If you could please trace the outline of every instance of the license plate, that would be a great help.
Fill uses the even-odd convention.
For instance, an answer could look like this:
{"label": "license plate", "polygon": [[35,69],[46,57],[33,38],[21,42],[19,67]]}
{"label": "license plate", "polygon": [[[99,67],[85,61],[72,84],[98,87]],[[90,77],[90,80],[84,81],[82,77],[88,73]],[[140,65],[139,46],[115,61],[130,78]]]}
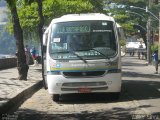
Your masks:
{"label": "license plate", "polygon": [[91,91],[91,89],[89,88],[79,88],[78,91],[80,93],[90,93]]}

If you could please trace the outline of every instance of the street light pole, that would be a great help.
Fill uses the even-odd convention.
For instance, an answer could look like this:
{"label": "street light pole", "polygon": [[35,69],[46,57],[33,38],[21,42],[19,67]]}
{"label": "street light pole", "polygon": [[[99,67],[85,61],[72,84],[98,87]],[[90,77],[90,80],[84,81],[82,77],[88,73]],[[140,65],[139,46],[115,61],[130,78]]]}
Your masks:
{"label": "street light pole", "polygon": [[151,62],[151,49],[150,51],[151,44],[151,20],[149,16],[147,23],[147,60],[149,65]]}
{"label": "street light pole", "polygon": [[[134,6],[130,6],[130,8],[139,9],[143,10],[147,13],[148,13],[153,16],[153,18],[159,21],[159,18],[150,11],[149,12],[148,7],[144,8],[142,8]],[[149,2],[149,9],[150,7],[150,0]]]}
{"label": "street light pole", "polygon": [[[151,44],[151,16],[148,17],[147,26],[147,59],[149,65],[151,62],[151,48],[150,50]],[[160,11],[159,14],[159,18],[150,11],[149,12],[148,7],[150,10],[151,5],[151,1],[150,0],[148,1],[149,3],[147,8],[146,6],[146,9],[134,6],[130,6],[130,8],[132,8],[144,10],[148,13],[150,14],[148,15],[152,15],[154,18],[154,19],[158,20],[159,24],[159,45],[160,43]],[[160,56],[160,46],[159,48],[159,58]]]}
{"label": "street light pole", "polygon": [[142,15],[138,13],[125,10],[127,11],[124,11],[127,13],[131,13],[139,16],[145,20],[147,19]]}
{"label": "street light pole", "polygon": [[[160,11],[159,13],[159,46],[160,44]],[[160,57],[160,47],[158,47],[159,48],[158,51],[159,56],[158,54],[159,59]]]}
{"label": "street light pole", "polygon": [[[152,18],[154,18],[159,21],[159,18],[150,11],[149,12],[148,7],[144,8],[142,8],[134,6],[130,6],[130,8],[139,9],[143,10],[147,13],[148,13],[154,17]],[[149,3],[149,9],[151,5],[150,4],[150,0]]]}
{"label": "street light pole", "polygon": [[[147,59],[149,65],[151,62],[151,48],[150,50],[151,44],[151,16],[148,17],[147,26],[146,25],[147,29]],[[148,13],[150,14],[148,15],[152,15],[156,20],[160,21],[160,20],[159,18],[155,16],[152,12],[148,10],[148,8],[149,7],[150,9],[151,5],[151,1],[149,0],[149,4],[148,7],[147,6],[146,9],[138,7],[132,6],[129,7],[132,8],[144,10]],[[159,23],[159,31],[160,31],[160,22]],[[160,41],[160,37],[159,38],[159,43]],[[159,36],[160,36],[160,32],[159,32]]]}
{"label": "street light pole", "polygon": [[153,16],[156,20],[159,20],[157,16],[156,16],[151,12],[148,10],[148,7],[146,7],[146,12],[147,12]]}
{"label": "street light pole", "polygon": [[[151,20],[150,15],[149,15],[147,23],[147,60],[149,65],[151,62],[151,48],[150,50],[151,44]],[[151,6],[150,0],[149,1],[148,5],[149,3],[148,7],[149,5],[149,9]],[[148,9],[148,8],[147,6],[146,8],[146,12],[149,12],[150,13]]]}
{"label": "street light pole", "polygon": [[[149,15],[146,26],[147,30],[147,37],[146,35],[147,39],[147,47],[146,45],[147,51],[147,61],[149,65],[151,62],[151,52],[150,48],[151,44],[150,37],[151,39],[151,29],[150,31],[151,27],[151,19]],[[130,6],[130,8],[140,9],[145,11],[146,12],[150,11],[148,10],[147,6],[146,9],[134,6]],[[149,3],[149,9],[150,7],[150,1]],[[149,13],[150,13],[151,12],[149,12]]]}

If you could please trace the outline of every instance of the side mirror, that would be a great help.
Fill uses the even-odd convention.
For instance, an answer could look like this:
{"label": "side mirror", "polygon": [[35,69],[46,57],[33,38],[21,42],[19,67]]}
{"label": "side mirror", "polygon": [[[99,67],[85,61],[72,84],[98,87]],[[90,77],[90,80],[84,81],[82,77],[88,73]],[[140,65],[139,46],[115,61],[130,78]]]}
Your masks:
{"label": "side mirror", "polygon": [[43,45],[43,53],[46,53],[46,49],[47,47]]}
{"label": "side mirror", "polygon": [[48,34],[44,33],[43,36],[43,46],[46,46],[47,44]]}

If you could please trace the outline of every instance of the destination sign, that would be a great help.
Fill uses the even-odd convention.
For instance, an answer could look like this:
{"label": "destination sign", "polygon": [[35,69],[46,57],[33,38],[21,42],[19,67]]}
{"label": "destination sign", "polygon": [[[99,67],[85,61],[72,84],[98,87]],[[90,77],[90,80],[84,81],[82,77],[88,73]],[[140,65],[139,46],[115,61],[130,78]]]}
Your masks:
{"label": "destination sign", "polygon": [[90,27],[86,25],[82,25],[80,26],[67,26],[59,27],[57,31],[57,33],[81,33],[90,32]]}

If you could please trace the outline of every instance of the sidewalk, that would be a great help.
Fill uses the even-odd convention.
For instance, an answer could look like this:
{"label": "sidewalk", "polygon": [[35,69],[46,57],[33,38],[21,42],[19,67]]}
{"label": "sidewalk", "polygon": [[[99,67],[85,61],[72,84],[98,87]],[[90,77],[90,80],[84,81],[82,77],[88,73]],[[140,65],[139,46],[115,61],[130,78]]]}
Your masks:
{"label": "sidewalk", "polygon": [[[126,54],[125,57],[122,57],[123,60],[122,65],[123,67],[123,65],[126,66],[133,66],[133,69],[136,69],[136,71],[144,74],[145,75],[157,75],[155,76],[160,75],[160,63],[158,69],[159,73],[157,74],[153,74],[157,71],[155,71],[155,65],[154,67],[153,63],[148,64],[147,60],[138,59],[138,56],[137,55],[133,56],[131,56],[128,54]],[[125,58],[126,57],[129,59],[125,60]],[[125,61],[125,65],[124,64]]]}
{"label": "sidewalk", "polygon": [[123,85],[125,89],[130,97],[136,104],[137,106],[145,112],[145,114],[150,115],[157,115],[160,117],[160,77],[160,65],[159,68],[158,74],[155,74],[155,67],[151,64],[147,65],[146,62],[146,60],[141,60],[136,56],[131,57],[133,56],[126,55],[125,57],[122,57],[123,61],[122,63],[123,77],[122,76],[123,81]]}
{"label": "sidewalk", "polygon": [[14,68],[2,70],[0,70],[0,115],[5,113],[11,110],[11,108],[17,107],[21,103],[26,99],[33,94],[42,87],[42,82],[41,69],[41,65],[35,66],[31,65],[30,64],[28,73],[28,77],[27,81],[20,80],[16,80],[16,79],[18,76],[18,71],[16,67]]}

